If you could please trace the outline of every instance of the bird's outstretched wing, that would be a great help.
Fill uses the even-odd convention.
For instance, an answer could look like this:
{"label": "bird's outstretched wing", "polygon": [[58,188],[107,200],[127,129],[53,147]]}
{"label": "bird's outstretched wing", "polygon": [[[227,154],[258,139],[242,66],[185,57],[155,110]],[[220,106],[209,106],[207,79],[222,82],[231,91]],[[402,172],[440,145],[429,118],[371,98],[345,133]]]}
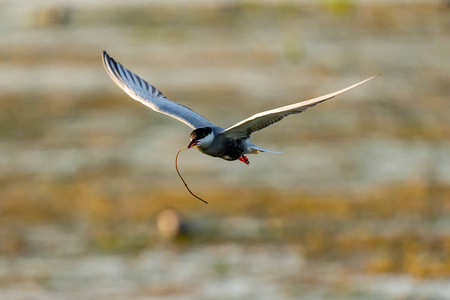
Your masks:
{"label": "bird's outstretched wing", "polygon": [[185,106],[175,102],[171,101],[167,98],[158,90],[153,86],[149,84],[135,74],[131,72],[113,59],[103,50],[103,63],[106,70],[111,79],[131,97],[156,111],[172,117],[186,124],[192,128],[215,127],[215,125],[197,113]]}
{"label": "bird's outstretched wing", "polygon": [[262,129],[275,123],[292,114],[298,114],[320,103],[330,99],[338,95],[354,88],[372,79],[378,75],[376,75],[367,79],[348,87],[332,93],[309,100],[277,108],[259,113],[252,116],[224,130],[222,134],[231,138],[247,138],[254,132]]}

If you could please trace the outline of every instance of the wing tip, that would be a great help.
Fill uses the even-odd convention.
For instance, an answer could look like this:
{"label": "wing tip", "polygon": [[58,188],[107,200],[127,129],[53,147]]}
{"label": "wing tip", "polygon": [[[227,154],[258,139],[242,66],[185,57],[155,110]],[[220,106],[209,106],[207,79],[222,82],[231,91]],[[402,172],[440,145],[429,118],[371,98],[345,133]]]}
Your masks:
{"label": "wing tip", "polygon": [[123,67],[118,63],[104,50],[103,49],[102,56],[103,65],[106,71],[113,81],[120,86],[121,85],[119,82],[123,83],[123,79],[119,72],[119,68]]}
{"label": "wing tip", "polygon": [[381,73],[378,73],[370,77],[363,81],[364,82],[371,80],[381,75]]}
{"label": "wing tip", "polygon": [[104,62],[108,61],[106,60],[110,58],[110,57],[106,51],[104,50],[103,49],[102,55],[102,59]]}
{"label": "wing tip", "polygon": [[120,67],[123,68],[120,63],[116,62],[106,51],[103,51],[102,55],[103,63],[106,69],[112,71],[118,70]]}
{"label": "wing tip", "polygon": [[103,64],[106,70],[108,71],[109,70],[109,66],[108,62],[112,59],[111,58],[105,50],[103,50],[102,54],[102,58]]}

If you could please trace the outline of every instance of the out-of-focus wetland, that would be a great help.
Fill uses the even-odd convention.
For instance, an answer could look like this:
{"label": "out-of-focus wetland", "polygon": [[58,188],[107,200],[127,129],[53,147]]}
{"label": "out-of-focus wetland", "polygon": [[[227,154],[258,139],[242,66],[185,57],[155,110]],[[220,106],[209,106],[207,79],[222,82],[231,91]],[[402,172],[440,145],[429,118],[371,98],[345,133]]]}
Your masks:
{"label": "out-of-focus wetland", "polygon": [[[446,1],[226,1],[119,1],[5,0],[0,2],[0,299],[450,299],[450,8]],[[382,74],[365,85],[253,135],[252,140],[261,147],[284,152],[249,156],[251,166],[212,158],[193,150],[181,152],[179,166],[192,191],[210,202],[207,206],[189,195],[175,173],[174,153],[189,142],[190,128],[177,121],[154,112],[130,98],[109,79],[100,61],[103,50],[162,91],[168,98],[187,105],[224,128],[255,113],[332,92],[378,73]],[[173,216],[162,211],[169,209],[179,214],[182,224],[180,234],[174,237],[156,224],[170,224]]]}

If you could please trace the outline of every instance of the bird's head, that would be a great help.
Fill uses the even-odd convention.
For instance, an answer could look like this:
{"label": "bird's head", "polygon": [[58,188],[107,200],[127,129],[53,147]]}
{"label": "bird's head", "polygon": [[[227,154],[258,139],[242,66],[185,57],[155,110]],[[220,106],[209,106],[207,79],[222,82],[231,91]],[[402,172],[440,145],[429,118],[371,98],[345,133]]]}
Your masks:
{"label": "bird's head", "polygon": [[190,148],[196,145],[201,146],[208,146],[213,142],[214,138],[214,134],[212,128],[208,127],[203,127],[205,128],[198,128],[191,132],[190,137],[191,140],[188,146],[188,148]]}

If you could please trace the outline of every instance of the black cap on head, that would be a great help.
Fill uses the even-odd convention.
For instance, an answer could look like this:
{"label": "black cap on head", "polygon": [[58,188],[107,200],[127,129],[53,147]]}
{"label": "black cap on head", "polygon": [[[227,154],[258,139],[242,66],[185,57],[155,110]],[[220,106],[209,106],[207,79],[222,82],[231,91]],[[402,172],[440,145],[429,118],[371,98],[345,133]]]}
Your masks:
{"label": "black cap on head", "polygon": [[212,128],[208,127],[203,127],[205,128],[201,128],[195,129],[195,130],[191,132],[190,136],[191,140],[200,140],[205,137],[211,133],[212,133]]}

